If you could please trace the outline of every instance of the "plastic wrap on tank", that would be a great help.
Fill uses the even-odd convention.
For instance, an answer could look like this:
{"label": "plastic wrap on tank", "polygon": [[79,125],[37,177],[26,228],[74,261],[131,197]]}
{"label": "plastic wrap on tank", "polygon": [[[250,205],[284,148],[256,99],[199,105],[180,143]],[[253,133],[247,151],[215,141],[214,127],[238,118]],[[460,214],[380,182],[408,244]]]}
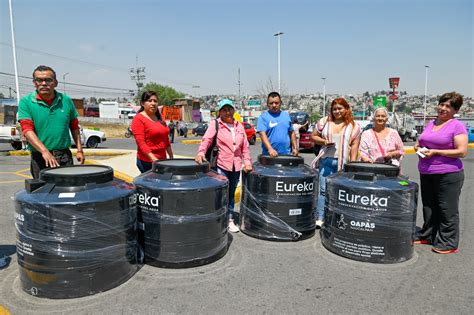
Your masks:
{"label": "plastic wrap on tank", "polygon": [[393,263],[402,262],[412,258],[414,252],[413,245],[413,238],[415,230],[418,192],[418,185],[404,177],[396,176],[397,172],[389,171],[388,176],[377,174],[385,172],[378,169],[371,173],[367,172],[347,173],[339,172],[328,177],[326,187],[326,208],[324,222],[321,232],[322,244],[331,251],[347,258],[361,261],[377,263]]}
{"label": "plastic wrap on tank", "polygon": [[315,225],[314,216],[317,194],[317,172],[304,164],[304,159],[300,157],[284,156],[273,158],[261,155],[258,161],[254,163],[252,173],[243,173],[242,196],[240,215],[240,225],[241,231],[250,236],[267,240],[282,241],[294,241],[314,235]]}
{"label": "plastic wrap on tank", "polygon": [[[137,222],[134,185],[113,179],[113,170],[108,167],[87,165],[82,167],[78,166],[54,169],[40,174],[40,180],[26,180],[26,189],[15,194],[15,224],[17,232],[17,250],[21,284],[24,291],[35,296],[51,298],[72,298],[90,295],[116,287],[130,278],[138,270],[136,226]],[[91,180],[95,176],[90,174],[101,173]]]}
{"label": "plastic wrap on tank", "polygon": [[228,179],[210,170],[208,164],[198,165],[194,160],[184,159],[172,159],[154,162],[152,171],[143,174],[136,178],[134,182],[137,188],[137,199],[139,222],[139,237],[145,253],[145,264],[161,267],[178,268],[191,267],[210,263],[224,256],[227,251],[228,242],[227,227]]}

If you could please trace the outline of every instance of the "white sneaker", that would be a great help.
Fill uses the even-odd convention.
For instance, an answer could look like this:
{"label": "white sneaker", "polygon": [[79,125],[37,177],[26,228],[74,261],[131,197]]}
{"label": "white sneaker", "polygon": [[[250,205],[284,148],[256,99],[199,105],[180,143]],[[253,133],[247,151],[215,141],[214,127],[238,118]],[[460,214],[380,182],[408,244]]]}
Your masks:
{"label": "white sneaker", "polygon": [[316,227],[321,228],[324,223],[324,221],[319,219],[317,220],[316,221]]}
{"label": "white sneaker", "polygon": [[229,220],[228,223],[228,231],[232,233],[236,233],[240,231],[239,227],[236,225],[235,224],[233,220]]}

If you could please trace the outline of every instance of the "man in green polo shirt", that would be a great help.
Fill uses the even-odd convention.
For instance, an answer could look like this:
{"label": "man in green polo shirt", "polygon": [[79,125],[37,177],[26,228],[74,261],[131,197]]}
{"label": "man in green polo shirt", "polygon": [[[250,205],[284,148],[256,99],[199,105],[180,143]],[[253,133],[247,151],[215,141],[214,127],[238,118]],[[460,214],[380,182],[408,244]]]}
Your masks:
{"label": "man in green polo shirt", "polygon": [[69,165],[73,165],[73,161],[72,154],[69,148],[71,144],[69,132],[70,129],[77,148],[77,159],[82,165],[85,161],[80,138],[80,129],[78,119],[78,114],[71,99],[66,95],[55,90],[58,84],[55,71],[51,68],[47,66],[41,65],[36,68],[33,73],[33,81],[36,91],[21,98],[18,111],[18,119],[21,125],[22,131],[29,143],[29,149],[31,152],[31,171],[33,178],[39,178],[39,174],[40,170],[51,167],[55,167]]}

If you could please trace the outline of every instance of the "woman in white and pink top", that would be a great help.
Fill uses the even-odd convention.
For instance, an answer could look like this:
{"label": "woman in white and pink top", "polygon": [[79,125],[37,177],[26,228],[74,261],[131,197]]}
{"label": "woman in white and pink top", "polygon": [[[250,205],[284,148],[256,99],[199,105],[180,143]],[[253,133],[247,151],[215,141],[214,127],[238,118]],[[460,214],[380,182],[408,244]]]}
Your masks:
{"label": "woman in white and pink top", "polygon": [[[218,149],[217,166],[217,172],[227,177],[229,181],[228,228],[229,232],[239,232],[239,227],[233,222],[234,202],[234,194],[240,178],[240,172],[242,168],[242,159],[244,163],[244,171],[248,172],[252,170],[252,163],[250,155],[249,146],[244,128],[242,124],[233,118],[235,110],[232,100],[224,99],[218,103],[219,112],[217,138],[216,144]],[[205,153],[212,144],[216,133],[216,126],[214,122],[211,122],[203,137],[195,159],[197,163],[201,164],[205,159]]]}
{"label": "woman in white and pink top", "polygon": [[359,147],[360,155],[360,160],[372,163],[376,162],[383,163],[390,163],[394,165],[400,166],[400,162],[404,154],[404,145],[397,131],[386,126],[388,119],[388,112],[385,107],[381,107],[375,110],[373,118],[373,128],[366,130],[362,133]]}

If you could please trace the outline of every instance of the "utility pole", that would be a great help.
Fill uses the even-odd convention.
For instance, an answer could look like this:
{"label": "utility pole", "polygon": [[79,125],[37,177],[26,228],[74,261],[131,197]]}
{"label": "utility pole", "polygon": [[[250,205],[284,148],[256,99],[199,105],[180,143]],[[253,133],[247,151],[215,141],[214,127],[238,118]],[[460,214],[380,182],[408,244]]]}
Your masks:
{"label": "utility pole", "polygon": [[240,66],[238,69],[238,83],[237,81],[238,89],[238,105],[239,103],[242,110],[243,105],[242,107],[240,96],[241,98],[241,87],[242,83],[241,85],[240,74]]}
{"label": "utility pole", "polygon": [[425,85],[424,96],[423,105],[424,109],[423,122],[423,131],[426,126],[427,105],[427,94],[428,76],[428,69],[431,67],[427,65],[425,65]]}
{"label": "utility pole", "polygon": [[325,81],[326,83],[326,77],[322,77],[321,79],[323,80],[323,117],[325,117],[326,113],[326,86]]}
{"label": "utility pole", "polygon": [[138,56],[136,57],[136,61],[137,65],[136,68],[131,68],[130,70],[130,74],[131,80],[135,81],[137,88],[137,99],[139,98],[140,94],[140,90],[143,86],[143,82],[145,79],[146,78],[145,73],[145,67],[138,67]]}
{"label": "utility pole", "polygon": [[13,13],[12,2],[13,1],[9,0],[9,5],[10,21],[11,29],[12,47],[13,59],[15,75],[16,95],[17,105],[19,106],[20,97],[19,80],[16,51],[16,45],[14,28]]}
{"label": "utility pole", "polygon": [[67,72],[63,74],[63,92],[66,93],[66,75],[70,74],[68,73],[70,72]]}

